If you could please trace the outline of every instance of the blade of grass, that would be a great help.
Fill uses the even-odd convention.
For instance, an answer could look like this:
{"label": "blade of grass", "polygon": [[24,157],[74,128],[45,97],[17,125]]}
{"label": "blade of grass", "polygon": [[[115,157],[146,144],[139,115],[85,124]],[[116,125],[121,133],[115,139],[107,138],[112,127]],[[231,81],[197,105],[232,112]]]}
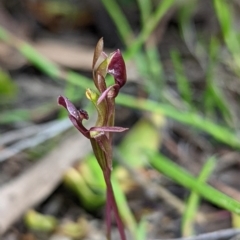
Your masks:
{"label": "blade of grass", "polygon": [[174,71],[176,79],[178,90],[183,100],[191,106],[192,104],[192,97],[191,90],[190,86],[189,81],[186,76],[184,72],[184,70],[181,59],[180,54],[177,50],[172,50],[171,53],[171,58],[173,63]]}
{"label": "blade of grass", "polygon": [[147,238],[147,220],[144,218],[142,218],[139,223],[138,225],[137,232],[137,236],[136,240],[146,240]]}
{"label": "blade of grass", "polygon": [[[215,44],[213,44],[213,41],[217,41],[216,39],[214,40],[212,38],[209,48],[210,48],[209,51],[210,51],[209,58],[208,67],[206,75],[206,87],[203,98],[204,102],[204,105],[206,110],[206,114],[207,114],[210,116],[214,115],[213,113],[214,111],[215,101],[213,101],[213,100],[215,96],[214,91],[215,93],[215,88],[213,80],[213,69],[215,61],[216,56],[216,52],[217,48]],[[218,42],[215,43],[218,44]]]}
{"label": "blade of grass", "polygon": [[233,58],[235,66],[232,66],[238,75],[240,74],[240,44],[238,40],[238,35],[237,31],[233,28],[233,19],[232,17],[233,13],[231,10],[229,1],[221,0],[214,0],[214,5],[217,16],[221,27],[224,40]]}
{"label": "blade of grass", "polygon": [[4,41],[8,44],[15,48],[29,61],[41,71],[54,79],[65,79],[74,84],[76,84],[82,87],[83,88],[89,88],[90,86],[94,86],[92,82],[88,78],[74,72],[70,71],[64,71],[58,67],[58,66],[47,59],[38,52],[29,44],[28,43],[17,38],[5,29],[4,28],[0,26],[0,40]]}
{"label": "blade of grass", "polygon": [[[182,228],[181,226],[182,231],[182,235],[185,237],[194,235],[194,220],[196,215],[200,200],[200,197],[198,193],[194,191],[192,191],[187,201],[186,207],[185,211],[183,215]],[[215,156],[211,156],[206,162],[203,167],[197,180],[198,182],[202,182],[202,183],[206,182],[209,177],[214,169],[216,165],[216,160]]]}
{"label": "blade of grass", "polygon": [[169,105],[156,102],[151,100],[143,99],[137,99],[131,96],[124,94],[119,94],[116,102],[121,105],[129,107],[152,112],[162,114],[175,120],[193,127],[206,132],[219,141],[228,145],[232,147],[240,148],[240,141],[238,137],[234,133],[234,132],[224,126],[218,125],[206,118],[204,118],[198,114],[194,112],[184,112]]}
{"label": "blade of grass", "polygon": [[151,81],[153,88],[153,89],[149,91],[149,94],[151,94],[151,99],[153,99],[158,100],[163,99],[163,94],[165,83],[166,85],[165,79],[164,72],[163,68],[162,63],[159,52],[156,46],[147,46],[146,51],[146,56],[148,60],[148,62],[147,66],[149,70]]}
{"label": "blade of grass", "polygon": [[[140,51],[136,53],[134,60],[135,62],[140,75],[145,81],[149,81],[149,74],[150,76],[149,69],[146,55],[144,51]],[[148,88],[150,84],[150,88],[151,88],[152,84],[151,85],[151,80],[149,85],[147,84],[145,84],[145,87]]]}
{"label": "blade of grass", "polygon": [[46,60],[45,58],[41,57],[39,53],[35,51],[35,49],[30,46],[31,45],[25,43],[21,43],[18,49],[22,55],[27,56],[28,60],[36,66],[36,67],[49,76],[55,79],[55,78],[60,77],[61,74],[57,66],[51,62]]}
{"label": "blade of grass", "polygon": [[202,197],[215,205],[234,213],[240,214],[240,202],[237,201],[208,185],[204,183],[200,182],[188,172],[174,163],[169,159],[162,155],[158,153],[148,152],[149,160],[152,166],[157,170],[163,174],[167,176],[182,186],[197,193]]}
{"label": "blade of grass", "polygon": [[149,64],[149,68],[151,75],[154,80],[156,85],[159,84],[159,79],[163,79],[164,77],[164,73],[162,64],[161,60],[160,55],[156,46],[148,46],[146,51],[146,55],[148,59]]}
{"label": "blade of grass", "polygon": [[162,0],[156,8],[155,12],[151,14],[151,15],[141,31],[137,38],[133,41],[133,34],[130,26],[127,20],[115,0],[101,0],[109,14],[117,28],[118,32],[120,33],[121,37],[128,48],[128,49],[126,54],[128,59],[134,56],[138,51],[144,42],[145,42],[157,25],[162,18],[167,12],[175,3],[175,1],[173,0]]}
{"label": "blade of grass", "polygon": [[231,116],[230,113],[225,96],[217,84],[214,74],[215,67],[218,62],[219,50],[219,44],[216,38],[211,39],[208,51],[206,51],[204,45],[200,43],[195,27],[192,20],[192,16],[197,5],[195,0],[189,3],[189,7],[181,7],[179,13],[179,20],[182,37],[184,40],[189,50],[200,65],[206,76],[206,90],[204,91],[203,98],[204,106],[206,109],[209,116],[216,116],[216,110],[220,110],[223,117],[227,123],[230,123]]}
{"label": "blade of grass", "polygon": [[126,53],[126,57],[129,58],[133,57],[140,48],[145,41],[146,41],[163,17],[169,10],[172,7],[177,3],[173,0],[162,0],[156,8],[155,12],[152,13],[147,22],[133,43],[129,46],[127,51]]}
{"label": "blade of grass", "polygon": [[[145,53],[145,51],[141,51],[137,52],[135,57],[134,60],[135,62],[140,75],[143,80],[141,83],[143,84],[144,88],[151,98],[156,99],[156,100],[160,99],[162,95],[163,83],[161,75],[163,75],[161,67],[161,61],[158,60],[155,62],[152,61],[157,59],[154,58],[157,57],[152,55],[155,53],[150,53],[150,49],[148,52],[148,49]],[[161,89],[161,91],[158,90]]]}
{"label": "blade of grass", "polygon": [[209,58],[206,76],[206,89],[204,95],[204,99],[206,110],[213,115],[213,112],[214,108],[218,108],[222,114],[226,122],[231,122],[230,119],[231,119],[230,108],[231,107],[227,106],[227,102],[225,97],[221,90],[220,90],[218,85],[216,83],[214,77],[215,79],[214,72],[214,68],[217,63],[217,58],[219,51],[219,44],[217,40],[218,39],[212,38],[210,43],[209,50]]}
{"label": "blade of grass", "polygon": [[30,44],[24,43],[16,46],[17,48],[29,61],[46,74],[54,79],[60,79],[64,78],[70,82],[74,84],[75,83],[79,85],[83,88],[87,88],[92,85],[93,86],[92,82],[87,78],[79,74],[75,73],[71,71],[67,71],[65,72],[60,69],[57,65],[48,60],[43,56],[38,53]]}
{"label": "blade of grass", "polygon": [[152,5],[151,0],[137,0],[138,6],[140,10],[141,23],[142,27],[146,24],[148,18],[150,17],[152,9]]}
{"label": "blade of grass", "polygon": [[128,47],[133,40],[134,38],[134,35],[131,28],[129,23],[119,6],[117,2],[114,0],[102,0],[102,2],[105,8],[112,19],[117,28],[118,31],[123,42]]}
{"label": "blade of grass", "polygon": [[125,195],[120,187],[119,183],[118,183],[116,178],[114,174],[113,174],[111,179],[113,187],[116,200],[117,204],[119,207],[119,211],[122,218],[125,224],[129,229],[133,238],[133,239],[137,239],[137,224],[133,215],[130,209]]}
{"label": "blade of grass", "polygon": [[197,56],[196,56],[198,52],[196,51],[197,47],[196,34],[196,30],[192,20],[191,20],[195,10],[196,9],[198,0],[193,0],[188,2],[188,7],[187,7],[184,5],[181,6],[178,12],[178,19],[180,31],[180,35],[181,34],[184,41],[189,50],[194,56],[199,57]]}

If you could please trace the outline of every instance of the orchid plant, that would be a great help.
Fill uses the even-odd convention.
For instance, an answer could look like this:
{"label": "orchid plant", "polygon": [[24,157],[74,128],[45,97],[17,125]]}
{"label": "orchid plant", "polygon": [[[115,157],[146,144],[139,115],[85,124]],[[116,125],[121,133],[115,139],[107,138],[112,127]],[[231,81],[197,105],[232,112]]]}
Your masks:
{"label": "orchid plant", "polygon": [[[98,91],[94,91],[90,89],[86,89],[86,96],[94,105],[97,111],[98,117],[95,126],[89,129],[85,128],[82,122],[85,118],[86,121],[89,117],[87,112],[81,109],[79,111],[65,96],[59,96],[58,101],[59,105],[63,106],[68,112],[69,118],[73,124],[84,136],[90,140],[94,154],[102,170],[107,189],[106,196],[106,214],[107,240],[111,239],[111,212],[114,212],[121,239],[126,240],[123,223],[121,219],[115,199],[111,182],[112,160],[112,134],[115,132],[121,132],[127,130],[127,128],[118,127],[114,126],[115,112],[115,100],[121,88],[126,82],[126,67],[120,50],[117,50],[108,55],[103,52],[103,39],[101,38],[98,42],[95,49],[92,65],[93,77],[94,83]],[[108,74],[112,75],[114,79],[114,84],[110,86],[107,86],[106,81],[106,75]],[[98,64],[98,63],[101,57],[104,59]]]}

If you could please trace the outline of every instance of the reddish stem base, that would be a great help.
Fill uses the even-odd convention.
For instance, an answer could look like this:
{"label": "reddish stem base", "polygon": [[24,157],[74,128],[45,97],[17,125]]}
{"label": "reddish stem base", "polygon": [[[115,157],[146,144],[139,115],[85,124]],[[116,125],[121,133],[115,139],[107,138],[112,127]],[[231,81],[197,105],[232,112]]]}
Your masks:
{"label": "reddish stem base", "polygon": [[110,240],[111,238],[111,210],[113,210],[116,220],[118,229],[120,234],[121,240],[126,240],[126,238],[124,230],[124,226],[120,215],[118,209],[115,198],[111,182],[111,172],[112,171],[108,170],[104,172],[104,176],[107,188],[106,210],[106,217],[107,235],[107,239]]}

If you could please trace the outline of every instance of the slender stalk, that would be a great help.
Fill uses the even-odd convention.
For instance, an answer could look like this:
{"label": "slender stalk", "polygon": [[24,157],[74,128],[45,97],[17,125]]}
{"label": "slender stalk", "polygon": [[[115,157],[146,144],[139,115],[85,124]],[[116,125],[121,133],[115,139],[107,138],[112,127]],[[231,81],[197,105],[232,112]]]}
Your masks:
{"label": "slender stalk", "polygon": [[[123,223],[120,215],[118,209],[114,195],[114,192],[112,187],[111,178],[111,171],[108,169],[107,168],[104,172],[104,176],[107,188],[107,195],[109,198],[107,201],[108,204],[109,202],[110,207],[113,211],[115,215],[116,221],[121,238],[121,240],[126,240],[126,238],[124,230],[124,225]],[[111,218],[111,212],[110,212],[106,214],[109,214]],[[107,207],[109,207],[108,205]],[[109,217],[108,215],[107,217]]]}
{"label": "slender stalk", "polygon": [[111,208],[110,193],[108,187],[106,190],[107,199],[106,200],[106,227],[107,227],[106,231],[106,235],[108,240],[111,240],[111,226],[112,222],[111,213]]}
{"label": "slender stalk", "polygon": [[[110,160],[111,162],[113,158],[108,156],[112,156],[112,147],[109,151],[111,151],[106,154],[101,147],[99,142],[92,138],[90,138],[90,139],[95,156],[98,161],[99,164],[102,169],[107,189],[106,192],[107,197],[106,202],[106,235],[108,240],[111,240],[111,222],[112,224],[111,217],[111,211],[113,210],[116,220],[118,228],[121,238],[121,240],[126,240],[126,238],[124,230],[124,225],[121,219],[121,217],[118,210],[117,204],[115,199],[111,181],[111,170],[108,164]],[[110,135],[111,137],[111,132]]]}

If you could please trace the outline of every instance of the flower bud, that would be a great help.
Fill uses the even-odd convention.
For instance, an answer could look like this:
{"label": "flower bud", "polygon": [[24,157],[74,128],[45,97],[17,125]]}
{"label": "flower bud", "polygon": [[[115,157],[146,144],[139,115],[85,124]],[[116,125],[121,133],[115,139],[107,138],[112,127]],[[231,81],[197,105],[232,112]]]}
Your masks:
{"label": "flower bud", "polygon": [[115,83],[119,85],[120,89],[126,82],[126,68],[124,60],[121,53],[119,49],[117,50],[111,54],[109,61],[108,68],[107,72],[113,76],[115,80]]}

